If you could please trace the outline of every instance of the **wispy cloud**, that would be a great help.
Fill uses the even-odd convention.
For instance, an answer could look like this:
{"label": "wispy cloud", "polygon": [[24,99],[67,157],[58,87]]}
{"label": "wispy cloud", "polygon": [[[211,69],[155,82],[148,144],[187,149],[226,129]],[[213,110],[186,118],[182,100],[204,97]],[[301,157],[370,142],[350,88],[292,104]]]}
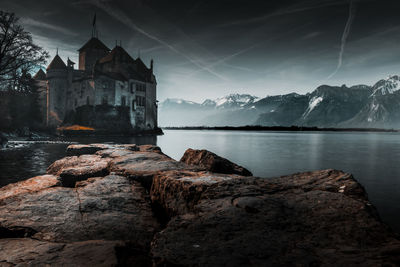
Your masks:
{"label": "wispy cloud", "polygon": [[30,27],[34,27],[47,30],[50,30],[67,35],[75,36],[79,35],[77,33],[62,27],[52,24],[36,20],[29,18],[23,18],[22,17],[21,22],[24,26]]}
{"label": "wispy cloud", "polygon": [[346,23],[344,31],[342,35],[341,41],[341,45],[339,55],[337,66],[333,73],[330,74],[327,78],[327,80],[331,79],[338,72],[342,65],[343,60],[343,56],[346,44],[351,28],[353,21],[355,16],[356,10],[355,4],[353,0],[350,0],[349,13],[348,19]]}
{"label": "wispy cloud", "polygon": [[308,1],[304,3],[290,6],[265,15],[248,19],[239,20],[230,22],[222,25],[223,26],[227,26],[240,25],[260,22],[274,17],[279,16],[293,14],[321,8],[338,5],[342,5],[346,3],[346,0],[326,0],[322,1],[320,0],[318,1]]}

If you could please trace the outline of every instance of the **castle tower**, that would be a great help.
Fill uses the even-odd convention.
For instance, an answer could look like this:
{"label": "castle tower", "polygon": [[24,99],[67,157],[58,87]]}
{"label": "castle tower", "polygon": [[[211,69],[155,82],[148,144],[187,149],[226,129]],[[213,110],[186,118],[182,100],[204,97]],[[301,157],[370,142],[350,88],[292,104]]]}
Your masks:
{"label": "castle tower", "polygon": [[96,37],[92,37],[87,43],[78,50],[79,52],[79,70],[84,70],[90,72],[92,71],[95,64],[97,60],[101,59],[109,53],[110,49]]}
{"label": "castle tower", "polygon": [[55,127],[59,126],[63,122],[65,114],[67,92],[68,86],[68,70],[66,65],[57,53],[47,68],[47,125],[51,127]]}

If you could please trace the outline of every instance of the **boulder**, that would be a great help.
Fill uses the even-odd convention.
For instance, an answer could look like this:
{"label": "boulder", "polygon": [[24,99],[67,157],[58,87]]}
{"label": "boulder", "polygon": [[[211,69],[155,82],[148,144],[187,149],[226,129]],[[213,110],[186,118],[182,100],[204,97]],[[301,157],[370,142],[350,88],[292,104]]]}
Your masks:
{"label": "boulder", "polygon": [[252,176],[252,173],[245,168],[217,155],[214,153],[207,150],[201,150],[187,149],[182,157],[180,161],[189,165],[197,165],[202,167],[209,171],[217,173],[232,174],[236,174],[246,176]]}
{"label": "boulder", "polygon": [[380,219],[377,212],[368,200],[365,190],[350,174],[335,170],[326,170],[301,173],[269,179],[247,176],[245,169],[206,151],[187,151],[181,163],[165,155],[157,146],[95,144],[68,148],[73,155],[54,162],[48,169],[48,174],[0,188],[0,265],[9,266],[19,265],[26,266],[46,265],[67,266],[278,266],[353,266],[400,266],[400,240]]}
{"label": "boulder", "polygon": [[333,170],[323,170],[270,179],[204,173],[182,172],[165,172],[155,176],[151,193],[152,199],[166,210],[171,219],[164,230],[156,234],[152,244],[152,254],[155,265],[206,266],[290,266],[294,264],[301,266],[317,266],[321,265],[350,266],[354,265],[369,266],[385,265],[394,266],[400,263],[400,242],[386,226],[381,223],[374,208],[367,200],[364,189],[348,174]]}

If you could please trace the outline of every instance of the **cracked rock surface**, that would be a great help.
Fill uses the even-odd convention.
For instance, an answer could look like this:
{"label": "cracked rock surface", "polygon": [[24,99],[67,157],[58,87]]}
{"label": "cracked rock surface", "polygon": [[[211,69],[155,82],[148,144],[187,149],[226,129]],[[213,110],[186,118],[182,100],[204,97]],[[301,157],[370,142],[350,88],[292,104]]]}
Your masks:
{"label": "cracked rock surface", "polygon": [[400,262],[400,243],[397,235],[381,222],[375,209],[369,202],[364,188],[349,174],[335,170],[326,170],[294,174],[277,178],[259,178],[250,176],[247,170],[208,151],[202,150],[187,150],[180,163],[162,153],[160,147],[149,145],[142,146],[130,145],[93,144],[68,146],[67,157],[55,162],[48,168],[48,174],[36,177],[0,188],[0,266],[41,266],[45,265],[68,266],[292,266],[350,266],[354,265],[371,266],[398,266]]}

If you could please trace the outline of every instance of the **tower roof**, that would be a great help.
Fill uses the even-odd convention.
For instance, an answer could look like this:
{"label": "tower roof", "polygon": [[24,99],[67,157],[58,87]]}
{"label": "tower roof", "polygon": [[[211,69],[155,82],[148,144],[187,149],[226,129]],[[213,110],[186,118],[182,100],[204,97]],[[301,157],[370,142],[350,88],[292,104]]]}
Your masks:
{"label": "tower roof", "polygon": [[39,69],[39,71],[32,77],[36,80],[46,80],[46,73],[41,69]]}
{"label": "tower roof", "polygon": [[78,50],[79,52],[84,51],[88,49],[97,49],[109,51],[111,50],[102,42],[97,38],[95,37],[93,37],[87,42]]}
{"label": "tower roof", "polygon": [[126,62],[133,63],[134,61],[134,60],[128,53],[125,49],[120,46],[115,46],[109,54],[99,60],[99,63],[103,63],[112,61],[121,62]]}
{"label": "tower roof", "polygon": [[53,59],[49,65],[48,64],[47,70],[58,69],[66,69],[67,67],[63,61],[59,56],[58,53]]}

